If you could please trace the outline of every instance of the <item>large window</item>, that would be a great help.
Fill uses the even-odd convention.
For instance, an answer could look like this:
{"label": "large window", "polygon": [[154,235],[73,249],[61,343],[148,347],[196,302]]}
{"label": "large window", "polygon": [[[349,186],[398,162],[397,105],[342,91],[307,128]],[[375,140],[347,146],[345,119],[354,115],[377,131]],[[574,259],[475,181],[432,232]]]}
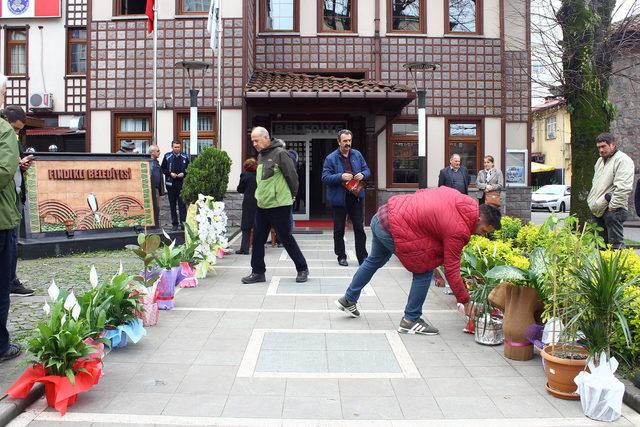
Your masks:
{"label": "large window", "polygon": [[357,19],[356,8],[356,0],[319,0],[319,32],[355,32]]}
{"label": "large window", "polygon": [[299,0],[261,0],[260,5],[261,27],[261,31],[266,32],[277,32],[298,31],[298,6]]}
{"label": "large window", "polygon": [[116,152],[120,149],[122,141],[127,140],[131,140],[135,145],[137,151],[141,154],[147,153],[152,139],[151,114],[120,114],[116,116],[116,124],[113,151]]}
{"label": "large window", "polygon": [[68,28],[67,49],[67,74],[86,74],[87,46],[87,32],[85,28]]}
{"label": "large window", "polygon": [[461,158],[461,164],[467,168],[470,176],[472,185],[475,183],[478,172],[482,166],[481,161],[483,160],[482,153],[482,133],[481,122],[477,121],[466,121],[448,120],[447,146],[446,147],[447,151],[446,164],[448,167],[450,155],[455,154],[459,154]]}
{"label": "large window", "polygon": [[387,19],[389,32],[399,32],[420,33],[424,32],[425,13],[424,0],[391,0],[388,6],[388,12]]}
{"label": "large window", "polygon": [[[206,112],[198,111],[198,130],[197,134],[198,138],[198,154],[205,148],[215,146],[216,146],[216,117],[214,112]],[[190,113],[178,113],[178,139],[182,144],[183,152],[188,152],[190,141]]]}
{"label": "large window", "polygon": [[211,0],[178,0],[178,6],[177,10],[179,14],[208,14],[210,8]]}
{"label": "large window", "polygon": [[27,54],[28,50],[27,29],[23,28],[17,29],[8,29],[6,30],[5,69],[5,74],[11,76],[16,76],[27,75]]}
{"label": "large window", "polygon": [[387,147],[387,186],[391,188],[394,187],[418,187],[418,126],[416,122],[396,122],[391,125]]}
{"label": "large window", "polygon": [[546,118],[546,139],[555,139],[556,137],[556,115],[554,115]]}
{"label": "large window", "polygon": [[144,15],[146,11],[146,0],[115,0],[114,15]]}
{"label": "large window", "polygon": [[447,0],[446,7],[448,14],[448,27],[445,29],[447,33],[460,34],[481,34],[482,30],[481,25],[481,0]]}

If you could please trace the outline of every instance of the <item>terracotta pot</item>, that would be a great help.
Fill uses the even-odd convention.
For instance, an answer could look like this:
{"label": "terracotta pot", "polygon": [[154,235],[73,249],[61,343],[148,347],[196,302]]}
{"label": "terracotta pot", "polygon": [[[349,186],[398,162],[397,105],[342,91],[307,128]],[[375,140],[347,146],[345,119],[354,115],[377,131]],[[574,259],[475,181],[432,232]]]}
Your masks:
{"label": "terracotta pot", "polygon": [[522,361],[529,360],[533,357],[533,347],[526,337],[526,331],[529,326],[536,323],[536,317],[543,310],[544,306],[535,289],[530,287],[516,286],[510,283],[504,282],[493,289],[489,296],[489,300],[493,306],[504,312],[503,324],[504,338],[504,356],[510,359]]}
{"label": "terracotta pot", "polygon": [[[541,356],[544,360],[545,370],[548,382],[545,387],[550,394],[561,399],[572,400],[579,400],[580,396],[577,392],[577,386],[574,381],[575,377],[586,368],[587,362],[587,358],[579,360],[575,359],[560,358],[551,354],[551,350],[552,346],[546,346],[541,352]],[[586,356],[587,352],[582,347],[556,345],[554,350],[570,349]]]}

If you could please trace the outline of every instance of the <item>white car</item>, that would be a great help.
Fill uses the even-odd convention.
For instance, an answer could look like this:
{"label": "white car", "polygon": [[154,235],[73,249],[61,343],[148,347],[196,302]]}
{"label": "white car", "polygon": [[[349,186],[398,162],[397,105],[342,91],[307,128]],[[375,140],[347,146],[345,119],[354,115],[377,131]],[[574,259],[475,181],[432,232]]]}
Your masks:
{"label": "white car", "polygon": [[566,212],[570,210],[571,187],[566,185],[545,185],[532,193],[531,210],[541,209],[548,210],[551,212]]}

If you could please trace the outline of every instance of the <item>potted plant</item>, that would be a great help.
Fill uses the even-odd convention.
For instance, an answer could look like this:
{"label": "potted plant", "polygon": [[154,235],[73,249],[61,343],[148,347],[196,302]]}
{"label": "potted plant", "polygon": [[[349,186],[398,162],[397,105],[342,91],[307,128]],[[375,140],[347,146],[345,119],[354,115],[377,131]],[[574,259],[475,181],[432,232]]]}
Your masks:
{"label": "potted plant", "polygon": [[65,296],[53,282],[48,291],[52,304],[45,302],[43,309],[48,317],[39,323],[27,346],[32,364],[6,393],[15,398],[26,398],[35,382],[44,383],[47,403],[64,415],[68,406],[76,403],[78,394],[88,390],[99,381],[101,374],[101,360],[90,356],[95,353],[95,347],[84,340],[90,333],[90,327],[85,318],[81,317],[81,308],[74,294],[70,293]]}
{"label": "potted plant", "polygon": [[157,286],[157,300],[159,309],[164,310],[171,310],[174,306],[174,298],[178,275],[181,270],[180,264],[182,255],[179,247],[175,247],[175,240],[169,245],[163,244],[156,257],[155,262],[161,269],[160,277]]}
{"label": "potted plant", "polygon": [[161,240],[159,235],[147,235],[141,232],[137,237],[137,245],[130,244],[124,247],[133,252],[143,262],[144,268],[142,274],[135,277],[135,280],[141,281],[145,287],[151,286],[156,280],[159,273],[155,272],[150,268],[156,259],[156,253],[160,246]]}
{"label": "potted plant", "polygon": [[125,273],[120,273],[112,277],[111,281],[107,284],[100,286],[102,293],[106,298],[110,298],[110,302],[106,317],[104,338],[110,340],[111,344],[111,348],[118,348],[126,346],[130,338],[132,342],[136,343],[146,334],[142,322],[136,315],[142,308],[140,302],[142,295],[133,288],[133,278]]}

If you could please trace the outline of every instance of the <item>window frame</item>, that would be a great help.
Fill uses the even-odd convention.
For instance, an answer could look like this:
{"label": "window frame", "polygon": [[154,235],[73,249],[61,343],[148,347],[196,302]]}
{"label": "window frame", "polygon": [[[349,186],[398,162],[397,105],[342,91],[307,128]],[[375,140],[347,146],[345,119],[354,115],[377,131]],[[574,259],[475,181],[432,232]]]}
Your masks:
{"label": "window frame", "polygon": [[[202,11],[192,12],[184,11],[184,1],[186,0],[176,0],[175,10],[176,12],[175,14],[179,16],[203,17],[208,17],[209,9]],[[209,0],[212,1],[214,0]]]}
{"label": "window frame", "polygon": [[294,24],[292,30],[279,30],[267,29],[266,20],[267,22],[266,7],[268,0],[260,0],[259,5],[259,33],[299,33],[300,11],[300,0],[293,0],[294,14]]}
{"label": "window frame", "polygon": [[[182,129],[182,117],[185,116],[189,117],[190,111],[187,109],[176,109],[174,115],[175,119],[174,134],[174,140],[179,140],[182,144],[182,149],[184,153],[187,153],[187,144],[183,143],[183,140],[190,140],[190,131],[186,131]],[[212,119],[212,131],[198,131],[198,139],[212,139],[213,143],[212,147],[219,148],[219,144],[217,140],[217,117],[215,109],[198,109],[198,118],[206,115],[210,115]]]}
{"label": "window frame", "polygon": [[483,35],[483,0],[475,0],[476,10],[476,32],[471,32],[451,31],[449,28],[450,19],[449,21],[449,13],[450,7],[449,0],[445,0],[444,21],[445,25],[444,30],[445,35],[466,36],[478,36]]}
{"label": "window frame", "polygon": [[[552,114],[554,115],[547,116],[545,119],[545,139],[548,140],[555,140],[557,137],[557,118],[556,114]],[[549,127],[551,123],[551,119],[553,119],[553,126],[554,128],[552,134],[549,131]]]}
{"label": "window frame", "polygon": [[[483,120],[481,120],[476,117],[454,117],[445,119],[445,153],[444,166],[445,168],[449,166],[449,160],[451,156],[451,143],[475,143],[477,148],[476,168],[478,173],[485,168],[483,162],[485,156],[484,149],[484,135]],[[475,138],[464,136],[450,136],[450,130],[451,124],[476,124],[477,128],[477,134]],[[471,188],[476,188],[476,183],[472,180],[469,186]]]}
{"label": "window frame", "polygon": [[[29,26],[18,26],[16,27],[5,27],[5,56],[5,67],[4,74],[8,77],[27,77],[29,74]],[[11,47],[16,45],[25,45],[25,73],[11,73]],[[18,40],[20,41],[11,40],[10,32],[23,31],[26,35],[25,40]]]}
{"label": "window frame", "polygon": [[122,14],[118,12],[121,10],[122,1],[124,0],[114,0],[113,3],[113,12],[112,16],[115,17],[146,17],[146,13],[132,14]]}
{"label": "window frame", "polygon": [[[73,76],[82,76],[86,75],[86,72],[88,63],[88,31],[86,27],[78,26],[71,26],[67,27],[67,31],[66,66],[66,75]],[[82,44],[85,46],[85,72],[71,72],[72,59],[72,48],[71,50],[72,45],[79,45]],[[87,37],[84,39],[76,39],[72,38],[71,33],[75,30],[84,30]]]}
{"label": "window frame", "polygon": [[393,167],[393,149],[395,143],[415,143],[417,148],[419,141],[419,135],[394,135],[393,130],[393,124],[417,124],[418,118],[410,116],[405,116],[391,122],[387,127],[386,162],[386,175],[387,173],[386,184],[387,188],[404,188],[406,189],[419,187],[419,182],[411,183],[398,183],[394,182],[393,173],[394,172]]}
{"label": "window frame", "polygon": [[351,18],[352,28],[349,30],[338,30],[324,29],[323,25],[324,17],[323,10],[324,12],[324,0],[317,0],[317,34],[357,34],[357,4],[357,0],[352,0],[351,7]]}
{"label": "window frame", "polygon": [[[121,147],[120,141],[126,139],[149,139],[149,146],[153,144],[153,120],[151,112],[128,112],[113,112],[113,130],[112,149],[112,153],[116,153]],[[121,120],[129,118],[147,118],[149,122],[149,130],[145,132],[130,132],[120,131]]]}
{"label": "window frame", "polygon": [[394,0],[388,0],[387,5],[387,33],[394,34],[422,34],[426,33],[426,0],[418,0],[420,6],[419,27],[418,31],[403,30],[393,29],[393,17],[392,12]]}

